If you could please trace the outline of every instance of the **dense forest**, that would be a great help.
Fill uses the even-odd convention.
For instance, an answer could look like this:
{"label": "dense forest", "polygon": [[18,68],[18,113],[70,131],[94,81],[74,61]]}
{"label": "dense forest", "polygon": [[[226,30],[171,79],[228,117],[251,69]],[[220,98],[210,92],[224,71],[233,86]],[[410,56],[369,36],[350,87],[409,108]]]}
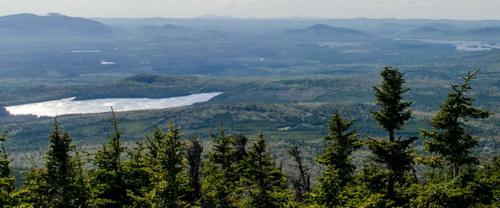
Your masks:
{"label": "dense forest", "polygon": [[[299,145],[293,145],[280,155],[293,161],[293,171],[286,171],[272,156],[266,140],[265,132],[261,132],[257,138],[250,138],[241,134],[229,134],[222,124],[211,137],[210,149],[203,145],[197,135],[186,138],[180,129],[171,122],[166,130],[157,128],[131,149],[127,149],[122,142],[122,133],[118,119],[113,115],[109,141],[87,159],[73,143],[70,134],[55,120],[43,166],[36,166],[24,172],[21,178],[14,178],[9,154],[3,146],[0,150],[0,204],[4,207],[263,207],[500,207],[500,159],[496,152],[493,158],[480,159],[474,151],[480,139],[472,134],[467,124],[473,120],[489,118],[493,113],[473,106],[472,83],[479,71],[470,72],[463,77],[463,82],[453,85],[429,125],[419,130],[419,137],[407,136],[399,132],[412,117],[412,101],[407,98],[408,88],[403,74],[395,67],[385,67],[381,74],[382,82],[373,88],[377,109],[372,112],[373,119],[385,133],[385,137],[375,136],[361,137],[353,126],[356,121],[344,117],[340,111],[334,112],[328,123],[328,134],[324,136],[321,153],[316,156],[315,162],[320,168],[320,174],[313,176],[310,165],[304,161],[304,148]],[[354,154],[362,149],[371,152],[363,158],[354,158]],[[415,143],[420,140],[425,145],[422,151],[416,149]],[[8,132],[1,135],[2,146],[7,139]],[[16,180],[23,181],[17,186]]]}

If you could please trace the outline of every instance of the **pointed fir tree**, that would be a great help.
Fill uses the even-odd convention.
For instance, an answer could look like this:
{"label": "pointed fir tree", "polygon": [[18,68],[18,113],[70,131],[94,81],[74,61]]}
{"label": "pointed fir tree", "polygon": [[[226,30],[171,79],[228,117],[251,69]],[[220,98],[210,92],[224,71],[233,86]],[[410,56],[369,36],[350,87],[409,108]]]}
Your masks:
{"label": "pointed fir tree", "polygon": [[127,194],[131,201],[130,203],[132,207],[141,207],[146,208],[151,206],[150,202],[147,195],[151,191],[152,187],[152,172],[151,168],[152,164],[147,156],[147,149],[144,141],[138,141],[135,146],[133,150],[128,153],[129,160],[124,163],[125,182],[127,189]]}
{"label": "pointed fir tree", "polygon": [[246,158],[246,162],[248,165],[241,180],[245,190],[244,190],[242,195],[244,196],[238,203],[239,207],[271,208],[276,207],[283,207],[287,200],[287,183],[285,178],[279,169],[275,165],[274,161],[268,154],[266,150],[267,146],[263,133],[261,132],[257,141],[250,149]]}
{"label": "pointed fir tree", "polygon": [[232,163],[231,168],[233,172],[232,175],[231,180],[234,181],[239,181],[244,172],[248,165],[246,161],[246,159],[248,155],[247,148],[248,138],[245,136],[241,134],[236,134],[232,136],[231,135],[232,151],[231,149],[232,159]]}
{"label": "pointed fir tree", "polygon": [[146,137],[146,144],[145,142],[146,154],[147,162],[151,164],[149,165],[154,165],[160,153],[161,144],[164,142],[165,138],[165,133],[159,128],[155,128],[153,132],[152,137]]}
{"label": "pointed fir tree", "polygon": [[120,143],[121,135],[118,127],[118,123],[114,112],[112,112],[113,118],[112,122],[113,126],[113,131],[110,135],[108,144],[103,145],[102,149],[97,152],[93,161],[95,168],[92,173],[92,178],[91,182],[92,188],[92,198],[90,203],[91,207],[114,208],[123,207],[129,204],[129,200],[127,193],[126,185],[124,179],[124,174],[121,160],[121,156],[124,150]]}
{"label": "pointed fir tree", "polygon": [[73,200],[75,205],[75,207],[83,208],[88,207],[88,204],[90,196],[90,191],[88,177],[87,172],[85,169],[85,164],[81,156],[81,150],[74,150],[74,156],[72,157],[73,171],[73,179],[72,181],[74,189],[78,191],[75,192],[76,198],[75,196]]}
{"label": "pointed fir tree", "polygon": [[186,191],[184,190],[187,179],[183,174],[184,166],[183,162],[184,158],[184,148],[183,144],[180,140],[180,129],[175,127],[170,122],[168,130],[161,141],[158,145],[158,153],[155,164],[153,176],[153,188],[151,194],[153,207],[159,207],[157,208],[167,207],[171,208],[182,207],[185,203],[181,201]]}
{"label": "pointed fir tree", "polygon": [[353,124],[353,121],[344,119],[338,112],[335,112],[329,122],[329,135],[325,137],[323,153],[317,159],[320,164],[324,166],[323,176],[319,178],[319,184],[318,197],[319,203],[327,207],[335,207],[341,204],[339,197],[340,193],[348,183],[352,181],[355,168],[354,164],[352,163],[351,156],[354,151],[360,147],[360,143],[357,137],[356,131],[350,129]]}
{"label": "pointed fir tree", "polygon": [[14,190],[14,186],[15,178],[11,176],[11,170],[10,166],[11,160],[8,153],[7,153],[5,149],[4,144],[7,140],[7,132],[6,132],[1,135],[0,136],[0,207],[7,207],[11,206],[13,202],[12,200],[13,200],[11,195]]}
{"label": "pointed fir tree", "polygon": [[477,159],[471,155],[472,151],[478,144],[478,138],[470,134],[470,130],[466,126],[466,122],[470,119],[475,119],[488,118],[492,113],[482,110],[473,106],[473,98],[467,94],[472,90],[471,81],[475,79],[479,70],[473,72],[469,72],[463,79],[463,83],[456,85],[452,85],[452,92],[449,93],[444,103],[440,106],[440,110],[437,115],[433,118],[431,124],[434,130],[422,130],[423,136],[430,139],[424,143],[427,150],[440,156],[452,167],[453,176],[458,175],[462,166],[476,163]]}
{"label": "pointed fir tree", "polygon": [[86,202],[85,198],[86,192],[84,185],[79,183],[76,177],[79,173],[77,171],[77,167],[75,163],[74,158],[70,155],[73,150],[71,143],[71,139],[68,132],[61,134],[58,122],[55,120],[54,128],[49,139],[49,147],[46,156],[46,169],[47,173],[46,178],[48,199],[49,199],[48,203],[50,207],[86,207]]}
{"label": "pointed fir tree", "polygon": [[55,207],[69,207],[68,203],[69,201],[66,194],[69,188],[71,176],[69,150],[70,152],[70,139],[67,133],[61,135],[59,128],[59,124],[55,121],[53,132],[49,138],[49,149],[46,156],[47,182],[49,190],[48,191],[50,202],[49,201],[50,206]]}
{"label": "pointed fir tree", "polygon": [[384,165],[388,169],[386,181],[386,197],[391,200],[396,201],[397,194],[395,188],[397,182],[401,185],[405,183],[405,174],[413,168],[413,158],[411,154],[412,150],[410,146],[417,138],[413,137],[406,139],[396,138],[396,131],[402,129],[404,125],[411,117],[411,110],[407,109],[411,106],[412,102],[404,99],[403,94],[410,90],[405,87],[405,80],[398,68],[389,67],[385,67],[381,74],[383,80],[381,85],[374,87],[375,95],[379,111],[373,112],[373,116],[379,125],[388,132],[388,138],[377,140],[370,138],[366,141],[369,148],[376,157],[375,161]]}
{"label": "pointed fir tree", "polygon": [[188,170],[190,185],[190,191],[188,195],[188,199],[193,203],[197,203],[201,196],[201,168],[202,160],[203,146],[197,138],[197,136],[193,136],[190,140],[186,146],[186,157],[188,164]]}
{"label": "pointed fir tree", "polygon": [[233,195],[235,187],[233,164],[233,151],[231,137],[227,135],[222,124],[221,124],[218,130],[218,133],[211,136],[213,140],[213,149],[208,154],[208,158],[204,164],[203,173],[204,179],[202,183],[202,201],[203,207],[216,207],[221,208],[234,207],[234,197]]}

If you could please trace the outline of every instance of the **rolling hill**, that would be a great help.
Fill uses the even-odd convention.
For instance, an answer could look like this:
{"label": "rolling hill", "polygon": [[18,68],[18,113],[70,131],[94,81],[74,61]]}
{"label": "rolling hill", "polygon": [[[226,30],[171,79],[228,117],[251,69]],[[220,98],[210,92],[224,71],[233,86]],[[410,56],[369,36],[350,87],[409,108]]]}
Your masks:
{"label": "rolling hill", "polygon": [[12,15],[0,17],[0,36],[7,37],[18,36],[27,36],[31,37],[36,36],[40,38],[77,37],[108,37],[113,35],[115,28],[96,21],[83,18],[71,17],[58,14],[50,14],[46,16],[42,16],[31,14],[15,14],[17,15]]}

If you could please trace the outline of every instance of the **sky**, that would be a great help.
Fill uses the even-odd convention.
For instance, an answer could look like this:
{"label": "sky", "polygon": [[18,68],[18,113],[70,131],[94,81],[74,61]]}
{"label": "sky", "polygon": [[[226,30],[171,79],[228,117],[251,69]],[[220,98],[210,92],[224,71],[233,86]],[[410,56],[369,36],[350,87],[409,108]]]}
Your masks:
{"label": "sky", "polygon": [[185,18],[212,15],[239,17],[272,18],[289,17],[351,18],[365,17],[370,18],[399,18],[404,19],[415,18],[438,19],[500,19],[500,0],[0,0],[0,16],[19,13],[46,14],[50,12],[59,13],[71,16],[88,17],[164,17]]}

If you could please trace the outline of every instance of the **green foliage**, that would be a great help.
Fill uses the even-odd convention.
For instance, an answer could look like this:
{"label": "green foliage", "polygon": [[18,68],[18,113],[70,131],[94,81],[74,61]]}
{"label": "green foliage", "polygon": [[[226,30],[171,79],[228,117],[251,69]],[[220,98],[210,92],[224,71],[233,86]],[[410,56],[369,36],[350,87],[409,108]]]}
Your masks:
{"label": "green foliage", "polygon": [[329,123],[329,135],[325,137],[325,144],[323,154],[318,157],[318,162],[326,167],[323,172],[323,176],[319,178],[319,188],[317,196],[319,202],[327,207],[334,207],[340,205],[339,194],[348,183],[352,180],[355,168],[356,167],[352,164],[351,157],[353,151],[360,147],[360,143],[357,137],[356,131],[350,129],[354,121],[343,119],[337,111],[333,115]]}
{"label": "green foliage", "polygon": [[380,126],[388,132],[390,141],[395,140],[394,136],[395,130],[400,130],[404,126],[405,122],[411,118],[411,110],[406,109],[411,106],[412,102],[404,100],[403,96],[409,89],[404,86],[405,82],[406,82],[398,68],[389,67],[385,67],[381,74],[383,80],[381,85],[373,87],[377,103],[380,108],[380,111],[373,112],[373,116]]}
{"label": "green foliage", "polygon": [[151,178],[153,178],[151,168],[152,164],[148,157],[146,145],[144,141],[140,141],[136,143],[136,147],[128,153],[129,160],[125,162],[123,168],[125,176],[125,182],[127,189],[127,194],[131,201],[131,207],[151,207],[147,196],[151,189],[152,182]]}
{"label": "green foliage", "polygon": [[180,129],[177,128],[171,123],[168,130],[157,143],[158,151],[152,167],[153,187],[149,196],[154,207],[169,207],[173,208],[178,207],[182,207],[183,202],[181,201],[186,192],[185,188],[187,181],[187,177],[184,171],[184,146],[180,139]]}
{"label": "green foliage", "polygon": [[49,149],[46,158],[46,171],[47,169],[46,181],[48,188],[49,201],[48,202],[49,207],[86,207],[86,195],[87,191],[82,177],[76,177],[83,173],[76,168],[81,168],[75,162],[74,158],[70,155],[73,150],[70,136],[66,133],[61,134],[59,128],[59,124],[55,121],[53,132],[49,139]]}
{"label": "green foliage", "polygon": [[389,174],[389,170],[383,169],[377,164],[371,162],[367,164],[366,163],[364,168],[356,174],[356,176],[352,185],[347,187],[345,191],[342,193],[341,197],[345,202],[344,206],[353,208],[358,207],[374,208],[393,207],[395,202],[387,197],[383,192],[387,185],[387,175]]}
{"label": "green foliage", "polygon": [[0,136],[0,207],[6,207],[13,204],[12,200],[13,200],[11,195],[14,190],[14,184],[15,180],[16,179],[11,176],[11,170],[10,166],[11,160],[8,154],[5,149],[4,144],[7,140],[7,132],[6,132],[1,135]]}
{"label": "green foliage", "polygon": [[287,183],[284,176],[282,174],[275,166],[273,159],[268,154],[266,150],[267,145],[263,134],[261,133],[256,143],[252,145],[244,162],[248,165],[244,172],[244,176],[240,180],[240,189],[243,189],[242,192],[243,197],[238,201],[238,207],[252,207],[261,208],[284,207],[288,200],[287,189]]}
{"label": "green foliage", "polygon": [[497,207],[500,203],[499,193],[500,189],[500,184],[498,183],[500,176],[500,161],[499,157],[494,157],[491,163],[485,165],[479,169],[469,168],[463,171],[456,177],[451,180],[445,180],[435,181],[422,185],[415,184],[412,188],[412,194],[416,194],[411,201],[411,207],[434,207],[438,208],[453,207]]}
{"label": "green foliage", "polygon": [[122,207],[130,202],[127,193],[122,162],[121,161],[121,156],[124,150],[120,143],[120,138],[121,138],[116,118],[113,115],[113,131],[110,136],[108,144],[103,145],[102,149],[97,152],[93,161],[96,168],[91,173],[92,177],[91,182],[92,191],[91,189],[92,198],[90,201],[90,207]]}
{"label": "green foliage", "polygon": [[50,189],[47,183],[47,172],[45,168],[33,168],[24,174],[25,181],[23,185],[20,190],[19,190],[13,194],[15,201],[16,199],[16,204],[25,206],[30,207],[37,207],[46,208],[50,207],[49,202],[51,201],[50,197],[46,191]]}
{"label": "green foliage", "polygon": [[[386,67],[381,74],[384,80],[381,85],[374,88],[379,110],[373,113],[375,119],[389,137],[377,139],[369,138],[364,142],[360,142],[353,121],[344,119],[338,112],[334,113],[328,124],[328,134],[324,139],[322,153],[316,157],[322,173],[309,169],[311,155],[320,150],[320,142],[308,147],[297,144],[290,148],[280,143],[268,143],[262,134],[248,147],[249,139],[241,133],[229,136],[221,124],[217,133],[212,135],[211,151],[204,155],[202,141],[193,136],[189,141],[181,141],[181,130],[170,122],[167,132],[157,128],[152,134],[136,144],[126,158],[116,117],[113,113],[113,131],[110,135],[108,143],[95,153],[89,165],[71,144],[72,140],[68,133],[61,133],[57,121],[49,139],[49,145],[44,166],[40,169],[36,166],[24,173],[23,184],[16,191],[10,167],[11,160],[3,146],[7,134],[0,136],[0,202],[2,207],[182,207],[255,207],[259,208],[288,207],[357,207],[373,208],[394,207],[500,207],[500,158],[494,151],[492,161],[478,161],[472,151],[478,141],[467,127],[468,119],[489,117],[490,113],[473,107],[471,97],[466,95],[471,88],[469,83],[475,76],[477,72],[467,74],[464,84],[454,86],[432,123],[433,130],[423,131],[424,135],[431,139],[426,144],[431,156],[426,151],[419,154],[411,148],[416,137],[403,138],[398,135],[411,116],[410,103],[402,95],[409,90],[404,85],[403,74],[396,68]],[[273,156],[281,154],[271,146],[283,145],[293,160],[289,183],[283,173],[283,160],[278,168]],[[332,107],[318,106],[315,111],[299,111],[298,114],[307,115],[312,112],[327,117],[325,112],[331,112]],[[238,107],[280,114],[274,109],[281,107],[272,105],[259,109],[258,105]],[[455,178],[443,173],[455,171]],[[145,82],[156,82],[146,77]],[[291,186],[295,191],[295,198],[291,192]],[[311,138],[315,135],[300,134]],[[367,156],[367,149],[373,154]],[[309,117],[300,118],[305,122]],[[362,144],[367,145],[358,151]],[[316,178],[316,183],[309,180]]]}
{"label": "green foliage", "polygon": [[203,172],[204,178],[202,185],[202,203],[208,207],[217,207],[221,208],[230,207],[234,207],[234,197],[233,192],[235,191],[236,183],[234,179],[235,175],[234,172],[231,137],[227,136],[222,124],[221,124],[218,130],[218,134],[213,134],[212,137],[214,141],[213,149],[208,155],[208,159],[204,164],[204,168]]}
{"label": "green foliage", "polygon": [[476,76],[479,71],[474,72],[469,72],[463,79],[463,84],[452,85],[452,92],[449,93],[444,103],[440,106],[440,110],[437,115],[433,118],[431,124],[434,130],[422,130],[422,134],[429,139],[425,144],[427,150],[431,152],[439,155],[445,159],[452,167],[454,176],[458,174],[461,166],[476,163],[477,159],[471,155],[472,151],[478,144],[478,138],[471,135],[469,130],[464,126],[469,119],[488,118],[492,113],[477,108],[473,106],[473,98],[467,95],[472,89],[471,82]]}
{"label": "green foliage", "polygon": [[80,207],[78,208],[87,207],[88,191],[87,183],[81,159],[78,151],[75,151],[71,143],[71,139],[68,133],[61,133],[59,127],[59,123],[55,121],[53,130],[49,138],[49,148],[46,154],[45,168],[32,168],[29,172],[25,173],[25,183],[18,192],[13,193],[13,197],[17,206],[34,207]]}
{"label": "green foliage", "polygon": [[384,188],[385,192],[377,192],[385,194],[388,199],[401,203],[405,203],[403,199],[397,194],[396,185],[402,186],[411,181],[406,180],[405,175],[407,172],[413,169],[413,161],[412,150],[410,146],[417,138],[413,137],[408,139],[396,138],[395,131],[401,129],[404,125],[411,117],[411,110],[408,110],[412,103],[403,99],[403,94],[409,90],[404,86],[405,82],[403,75],[397,68],[389,67],[385,67],[381,74],[383,80],[381,86],[374,87],[376,100],[379,107],[379,111],[373,112],[373,116],[380,126],[388,132],[388,138],[377,140],[370,138],[366,141],[368,147],[375,156],[374,161],[383,164],[388,171],[380,172],[374,175],[380,176],[380,173],[384,173],[386,183]]}

